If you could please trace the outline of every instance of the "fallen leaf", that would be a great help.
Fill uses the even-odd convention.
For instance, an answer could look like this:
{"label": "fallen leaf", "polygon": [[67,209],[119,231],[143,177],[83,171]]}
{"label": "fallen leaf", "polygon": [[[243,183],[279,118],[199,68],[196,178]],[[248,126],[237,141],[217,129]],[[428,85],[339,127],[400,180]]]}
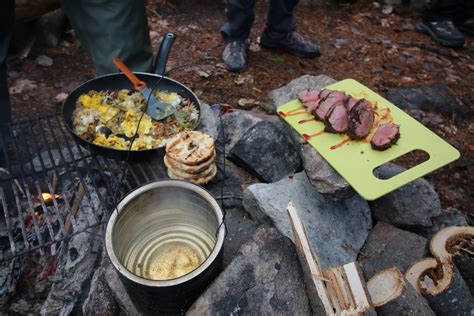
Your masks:
{"label": "fallen leaf", "polygon": [[206,79],[210,77],[210,76],[207,72],[197,69],[195,70],[198,75],[203,78],[207,78]]}
{"label": "fallen leaf", "polygon": [[18,94],[36,89],[37,85],[35,81],[30,80],[26,79],[20,79],[16,81],[14,85],[9,88],[9,93],[12,94]]}
{"label": "fallen leaf", "polygon": [[237,85],[241,85],[245,83],[246,82],[253,83],[253,79],[251,75],[239,75],[237,79],[234,80],[234,81]]}
{"label": "fallen leaf", "polygon": [[390,24],[388,20],[386,19],[381,19],[380,22],[382,27],[385,28],[391,27],[390,26]]}
{"label": "fallen leaf", "polygon": [[249,107],[253,105],[257,105],[260,103],[253,99],[242,98],[238,100],[238,105],[242,107]]}
{"label": "fallen leaf", "polygon": [[55,100],[59,103],[61,103],[69,96],[67,95],[69,94],[62,92],[60,93],[55,96]]}

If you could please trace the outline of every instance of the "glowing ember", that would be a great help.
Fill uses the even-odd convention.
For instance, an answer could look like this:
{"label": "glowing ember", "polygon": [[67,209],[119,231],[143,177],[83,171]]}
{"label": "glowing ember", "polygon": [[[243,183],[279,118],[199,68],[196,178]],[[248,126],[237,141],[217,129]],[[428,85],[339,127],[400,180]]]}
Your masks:
{"label": "glowing ember", "polygon": [[[45,202],[48,202],[52,200],[53,196],[52,194],[46,192],[41,194],[42,198]],[[58,199],[59,198],[62,196],[58,194],[54,194],[54,198]]]}

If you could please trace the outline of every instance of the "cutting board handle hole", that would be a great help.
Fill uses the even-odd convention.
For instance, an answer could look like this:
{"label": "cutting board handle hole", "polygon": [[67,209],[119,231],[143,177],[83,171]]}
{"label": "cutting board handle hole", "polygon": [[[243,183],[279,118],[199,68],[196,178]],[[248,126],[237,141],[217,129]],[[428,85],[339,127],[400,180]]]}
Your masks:
{"label": "cutting board handle hole", "polygon": [[[409,152],[395,159],[385,163],[373,169],[373,175],[377,178],[381,180],[387,180],[393,178],[393,177],[419,165],[426,161],[430,158],[429,154],[425,151],[417,149]],[[407,170],[396,168],[389,168],[388,165],[394,163],[400,166],[403,166]],[[380,169],[385,169],[387,172],[380,173],[377,171]]]}

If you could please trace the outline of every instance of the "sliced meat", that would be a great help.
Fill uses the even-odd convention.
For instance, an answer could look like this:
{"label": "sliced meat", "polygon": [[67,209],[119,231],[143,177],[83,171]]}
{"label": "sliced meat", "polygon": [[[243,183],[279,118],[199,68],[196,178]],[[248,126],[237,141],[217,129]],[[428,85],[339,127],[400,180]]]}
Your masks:
{"label": "sliced meat", "polygon": [[383,124],[378,127],[374,135],[371,140],[371,144],[372,148],[376,150],[383,151],[389,148],[399,140],[400,136],[399,129],[399,125],[391,123],[386,123],[388,124]]}
{"label": "sliced meat", "polygon": [[303,91],[298,94],[298,97],[301,102],[306,103],[310,101],[319,101],[320,90],[305,90],[307,91]]}
{"label": "sliced meat", "polygon": [[330,91],[324,99],[321,99],[320,103],[316,110],[312,114],[316,116],[317,119],[324,121],[331,108],[339,102],[344,101],[347,97],[345,93],[337,91]]}
{"label": "sliced meat", "polygon": [[359,102],[363,100],[358,100],[351,97],[350,97],[346,99],[346,107],[348,111],[349,113],[353,107]]}
{"label": "sliced meat", "polygon": [[339,101],[334,105],[328,113],[325,120],[325,131],[332,133],[342,133],[346,132],[348,124],[348,112],[346,107],[343,101]]}
{"label": "sliced meat", "polygon": [[363,99],[359,102],[354,105],[349,113],[349,123],[347,129],[347,133],[350,138],[356,140],[362,139],[369,135],[374,123],[374,110],[371,104],[367,100]]}

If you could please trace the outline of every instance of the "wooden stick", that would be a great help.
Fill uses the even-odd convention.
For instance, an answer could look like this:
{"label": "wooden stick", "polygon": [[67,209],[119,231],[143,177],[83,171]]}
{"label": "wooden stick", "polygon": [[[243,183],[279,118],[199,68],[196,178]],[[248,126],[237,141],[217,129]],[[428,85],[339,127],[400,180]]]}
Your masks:
{"label": "wooden stick", "polygon": [[414,289],[411,284],[406,282],[404,277],[398,268],[393,267],[393,268],[386,269],[376,274],[368,281],[367,286],[372,300],[373,306],[375,306],[377,313],[384,315],[435,315],[425,298]]}
{"label": "wooden stick", "polygon": [[439,262],[434,258],[425,258],[415,262],[412,266],[409,267],[405,273],[405,277],[410,284],[421,294],[425,296],[434,312],[438,314],[468,315],[474,306],[473,298],[469,291],[468,287],[455,266],[451,262],[445,263]]}
{"label": "wooden stick", "polygon": [[85,195],[85,191],[83,185],[79,183],[76,194],[72,201],[71,206],[71,213],[67,214],[67,216],[65,220],[65,225],[64,225],[66,233],[71,233],[73,229],[72,224],[74,218],[79,210],[79,204],[84,196]]}
{"label": "wooden stick", "polygon": [[353,262],[339,267],[321,270],[318,257],[312,247],[305,228],[296,210],[291,202],[290,202],[287,208],[295,238],[295,242],[299,257],[305,276],[306,285],[310,293],[309,297],[314,314],[340,315],[376,314],[372,308],[364,280],[356,263]]}
{"label": "wooden stick", "polygon": [[[309,297],[314,314],[323,309],[327,315],[335,315],[324,281],[323,282],[324,277],[321,270],[317,256],[313,256],[314,253],[311,246],[304,227],[298,214],[291,201],[288,205],[287,210],[290,218],[292,230],[295,237],[295,243],[304,271],[309,272],[311,284],[307,283],[310,293]],[[315,294],[320,298],[317,301]]]}

